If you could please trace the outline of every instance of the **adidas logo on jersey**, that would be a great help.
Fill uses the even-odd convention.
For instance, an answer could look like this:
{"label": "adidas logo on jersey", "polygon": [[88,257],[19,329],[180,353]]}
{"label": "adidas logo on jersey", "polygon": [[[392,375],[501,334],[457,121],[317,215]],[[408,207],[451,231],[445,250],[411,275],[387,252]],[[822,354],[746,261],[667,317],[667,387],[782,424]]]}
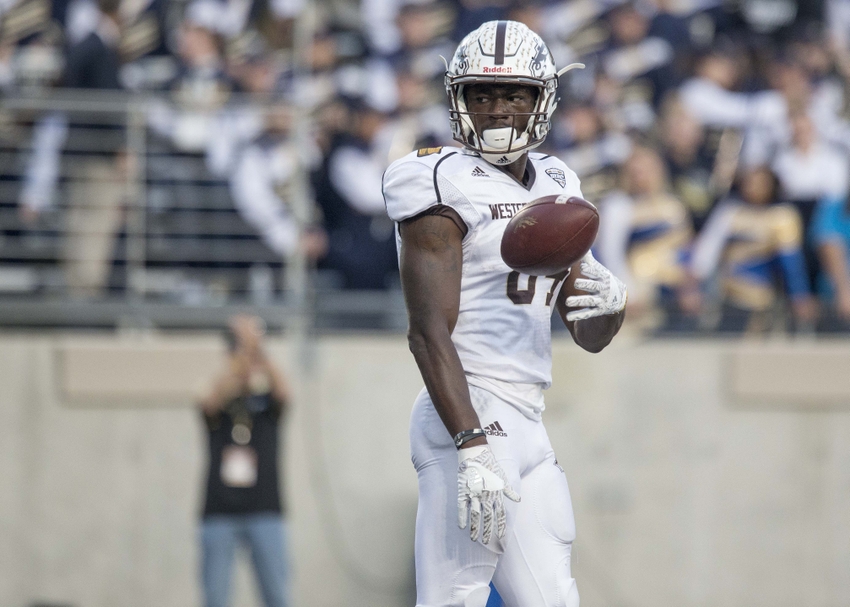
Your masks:
{"label": "adidas logo on jersey", "polygon": [[502,437],[508,437],[507,433],[503,429],[498,421],[497,421],[484,428],[484,432],[489,436]]}
{"label": "adidas logo on jersey", "polygon": [[488,174],[479,167],[476,166],[472,172],[471,174],[472,176],[485,177],[490,177],[490,175]]}

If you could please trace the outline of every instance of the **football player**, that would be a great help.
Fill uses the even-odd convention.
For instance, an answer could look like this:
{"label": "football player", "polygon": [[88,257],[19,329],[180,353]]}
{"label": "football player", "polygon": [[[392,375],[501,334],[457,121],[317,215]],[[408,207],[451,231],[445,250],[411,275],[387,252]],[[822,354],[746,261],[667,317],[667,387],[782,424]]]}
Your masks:
{"label": "football player", "polygon": [[409,343],[426,385],[413,407],[410,431],[412,458],[420,481],[415,550],[418,607],[485,607],[491,579],[505,603],[515,607],[578,607],[579,599],[569,562],[575,530],[569,489],[540,418],[544,408],[543,392],[551,383],[551,309],[557,305],[577,344],[590,351],[599,352],[614,337],[623,321],[626,298],[625,285],[588,254],[567,276],[530,277],[511,271],[500,256],[500,240],[510,217],[526,203],[547,195],[582,196],[577,176],[558,159],[531,151],[545,139],[557,101],[558,77],[572,66],[557,71],[546,43],[524,25],[511,21],[493,21],[470,33],[458,47],[445,74],[453,136],[464,148],[424,148],[397,161],[386,171],[383,185],[388,214],[396,222],[402,284],[409,316]]}

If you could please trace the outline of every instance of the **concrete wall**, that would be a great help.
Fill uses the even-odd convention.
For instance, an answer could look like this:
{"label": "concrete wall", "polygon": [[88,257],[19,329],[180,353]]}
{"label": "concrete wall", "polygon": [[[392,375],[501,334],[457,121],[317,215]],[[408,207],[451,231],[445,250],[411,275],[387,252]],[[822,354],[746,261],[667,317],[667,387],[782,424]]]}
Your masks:
{"label": "concrete wall", "polygon": [[[837,607],[850,605],[850,344],[769,342],[758,344],[622,341],[599,355],[587,355],[565,341],[554,345],[556,383],[547,395],[546,425],[571,484],[578,526],[575,568],[584,607],[800,607]],[[83,607],[184,607],[198,604],[196,524],[204,462],[202,424],[190,404],[220,363],[221,347],[216,338],[204,336],[69,337],[5,335],[0,344],[0,606],[15,607],[43,599]],[[313,350],[311,370],[303,369],[286,343],[272,342],[270,352],[292,375],[298,397],[286,428],[286,469],[296,580],[296,607],[400,607],[412,604],[412,535],[417,483],[408,458],[406,419],[421,383],[403,338],[323,338]],[[237,607],[256,604],[251,574],[243,564],[237,575]]]}

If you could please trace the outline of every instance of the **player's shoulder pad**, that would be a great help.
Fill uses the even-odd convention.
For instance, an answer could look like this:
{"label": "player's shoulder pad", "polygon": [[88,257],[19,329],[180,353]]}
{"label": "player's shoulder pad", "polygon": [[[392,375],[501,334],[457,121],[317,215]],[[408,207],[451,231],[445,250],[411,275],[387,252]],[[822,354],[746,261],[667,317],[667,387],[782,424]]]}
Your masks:
{"label": "player's shoulder pad", "polygon": [[534,152],[529,153],[529,159],[533,162],[538,175],[546,175],[555,181],[564,188],[565,192],[583,197],[580,186],[580,180],[575,172],[571,169],[557,156]]}
{"label": "player's shoulder pad", "polygon": [[413,162],[427,166],[432,168],[438,164],[442,164],[443,161],[449,157],[460,154],[463,150],[460,148],[448,146],[441,146],[437,147],[431,147],[421,148],[413,151],[394,162],[393,164],[401,164]]}
{"label": "player's shoulder pad", "polygon": [[461,152],[460,148],[446,147],[423,148],[410,153],[392,163],[385,172],[383,178],[383,194],[388,215],[394,221],[399,222],[414,216],[442,202],[437,183],[437,172],[443,163]]}
{"label": "player's shoulder pad", "polygon": [[437,155],[440,156],[453,150],[444,146],[439,146],[435,147],[430,147],[420,148],[414,152],[417,158],[420,158]]}

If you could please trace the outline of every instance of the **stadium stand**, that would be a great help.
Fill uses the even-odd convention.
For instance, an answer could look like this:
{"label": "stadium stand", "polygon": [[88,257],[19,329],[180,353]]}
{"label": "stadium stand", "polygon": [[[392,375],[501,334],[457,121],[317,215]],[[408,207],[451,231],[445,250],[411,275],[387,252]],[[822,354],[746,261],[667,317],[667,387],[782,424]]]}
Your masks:
{"label": "stadium stand", "polygon": [[[291,311],[293,291],[312,294],[300,304],[318,327],[402,329],[398,281],[386,258],[386,227],[379,216],[380,191],[365,192],[374,179],[352,181],[333,159],[342,141],[357,142],[344,156],[356,157],[365,177],[416,147],[455,145],[447,128],[440,55],[450,53],[460,34],[491,18],[516,18],[543,32],[559,64],[582,60],[588,67],[562,81],[561,107],[545,151],[560,156],[582,176],[586,194],[605,211],[606,200],[623,200],[624,167],[636,148],[655,148],[666,167],[664,195],[687,209],[695,231],[676,261],[692,276],[665,292],[665,309],[681,309],[701,284],[701,297],[717,308],[724,263],[708,278],[688,264],[691,247],[717,202],[735,195],[736,174],[759,164],[774,167],[780,186],[773,204],[792,203],[801,213],[805,229],[822,201],[846,197],[846,176],[836,175],[847,165],[850,148],[846,76],[850,70],[850,22],[841,2],[777,2],[774,11],[761,11],[756,1],[560,0],[498,2],[455,0],[374,0],[329,2],[208,0],[164,2],[16,0],[0,7],[0,304],[0,324],[109,326],[124,321],[181,326],[189,316],[202,326],[217,326],[236,307],[250,304]],[[80,63],[96,46],[116,55],[117,76],[80,75]],[[823,283],[817,248],[804,228],[804,248],[810,288]],[[652,304],[639,324],[651,331],[670,327]],[[697,323],[677,323],[691,332],[711,334],[717,326],[707,311]],[[630,239],[616,263],[634,268],[639,245]],[[792,305],[781,295],[769,313],[787,316]],[[764,274],[782,294],[782,271]],[[110,92],[70,90],[66,86],[122,89]],[[822,290],[822,307],[829,308],[829,290]]]}

